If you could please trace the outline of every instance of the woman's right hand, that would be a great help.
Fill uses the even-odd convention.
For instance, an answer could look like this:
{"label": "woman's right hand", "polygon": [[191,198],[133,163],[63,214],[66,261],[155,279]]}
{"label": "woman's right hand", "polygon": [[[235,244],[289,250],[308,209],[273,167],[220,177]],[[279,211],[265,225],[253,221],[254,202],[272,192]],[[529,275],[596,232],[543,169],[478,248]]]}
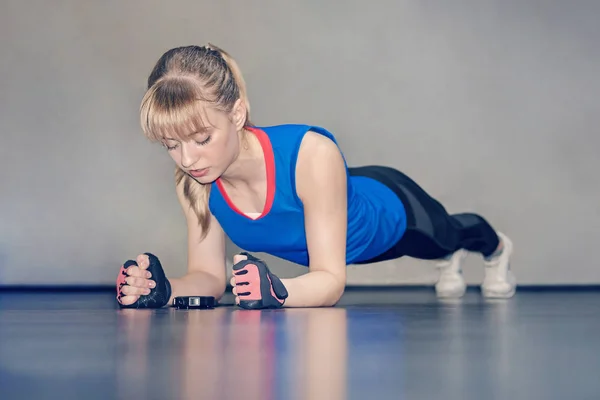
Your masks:
{"label": "woman's right hand", "polygon": [[134,303],[143,295],[149,295],[152,289],[156,286],[156,282],[152,279],[152,274],[147,269],[150,263],[148,255],[144,254],[139,254],[136,259],[137,265],[121,266],[117,280],[117,301],[124,306],[128,306]]}

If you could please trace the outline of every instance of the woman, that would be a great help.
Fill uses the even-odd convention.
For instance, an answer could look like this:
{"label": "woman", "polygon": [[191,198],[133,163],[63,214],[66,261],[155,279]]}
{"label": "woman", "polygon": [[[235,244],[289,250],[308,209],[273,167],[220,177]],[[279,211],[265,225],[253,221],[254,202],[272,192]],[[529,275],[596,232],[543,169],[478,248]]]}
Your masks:
{"label": "woman", "polygon": [[435,287],[439,297],[461,297],[467,287],[461,273],[461,263],[468,251],[482,254],[486,266],[482,292],[485,296],[507,298],[515,293],[515,280],[508,266],[513,244],[506,236],[495,231],[484,218],[475,214],[449,215],[443,207],[407,176],[392,168],[379,166],[348,168],[333,135],[323,128],[305,125],[286,125],[258,128],[251,123],[245,84],[237,65],[227,53],[213,46],[188,46],[170,49],[158,61],[148,79],[148,89],[141,104],[141,123],[144,133],[150,140],[162,143],[176,164],[176,191],[187,220],[188,234],[188,273],[180,278],[167,278],[157,257],[148,252],[124,264],[117,280],[118,302],[123,307],[161,307],[170,303],[175,296],[198,295],[221,297],[226,287],[225,235],[246,251],[267,253],[308,267],[308,273],[292,279],[280,279],[270,272],[266,264],[247,253],[235,255],[231,283],[237,304],[244,308],[311,307],[335,305],[345,290],[346,265],[372,263],[404,256],[439,261],[440,277]]}

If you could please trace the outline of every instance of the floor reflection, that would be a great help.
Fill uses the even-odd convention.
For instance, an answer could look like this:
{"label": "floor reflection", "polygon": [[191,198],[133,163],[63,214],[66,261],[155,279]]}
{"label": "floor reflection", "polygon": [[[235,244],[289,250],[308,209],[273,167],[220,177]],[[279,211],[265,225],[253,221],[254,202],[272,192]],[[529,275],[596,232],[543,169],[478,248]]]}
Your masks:
{"label": "floor reflection", "polygon": [[509,301],[485,301],[475,292],[458,301],[437,301],[429,292],[380,290],[349,293],[353,304],[338,308],[250,311],[224,306],[213,310],[117,310],[112,294],[54,294],[0,293],[0,399],[183,399],[287,400],[388,399],[596,399],[600,390],[599,369],[600,298],[598,292],[543,292],[521,293]]}
{"label": "floor reflection", "polygon": [[[259,400],[284,398],[302,400],[313,399],[346,400],[348,339],[346,310],[341,308],[274,311],[252,311],[227,308],[218,308],[214,310],[170,310],[165,315],[149,311],[129,310],[119,311],[119,333],[120,341],[117,384],[119,398],[152,397],[152,385],[147,385],[158,376],[166,376],[179,398],[234,399]],[[163,329],[159,335],[150,331],[158,323],[152,319],[166,319],[172,328],[168,334]],[[157,349],[166,347],[172,350],[171,355]]]}

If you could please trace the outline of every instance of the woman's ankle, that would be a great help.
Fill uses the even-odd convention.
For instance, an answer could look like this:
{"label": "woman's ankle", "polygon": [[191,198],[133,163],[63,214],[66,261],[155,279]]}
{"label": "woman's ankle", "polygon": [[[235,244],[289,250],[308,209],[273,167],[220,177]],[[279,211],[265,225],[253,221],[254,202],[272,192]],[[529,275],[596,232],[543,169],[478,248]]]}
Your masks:
{"label": "woman's ankle", "polygon": [[489,255],[484,257],[487,260],[491,260],[501,255],[504,249],[504,244],[501,238],[499,236],[499,241],[498,245],[493,253]]}

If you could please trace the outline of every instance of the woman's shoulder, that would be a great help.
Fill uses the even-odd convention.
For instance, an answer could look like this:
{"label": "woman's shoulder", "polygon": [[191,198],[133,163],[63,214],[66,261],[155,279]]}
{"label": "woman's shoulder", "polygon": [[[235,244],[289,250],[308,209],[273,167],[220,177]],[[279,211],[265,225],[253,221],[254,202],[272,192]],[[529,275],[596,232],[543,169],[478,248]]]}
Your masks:
{"label": "woman's shoulder", "polygon": [[317,125],[297,123],[284,123],[286,124],[268,125],[255,125],[250,127],[251,130],[261,130],[269,134],[283,134],[296,133],[302,135],[308,133],[309,131],[318,133],[327,136],[333,137],[333,134],[327,129],[321,126]]}
{"label": "woman's shoulder", "polygon": [[273,141],[280,141],[298,144],[303,143],[307,136],[309,141],[326,143],[330,141],[337,145],[337,139],[331,131],[321,126],[306,124],[279,124],[281,125],[261,126],[255,126],[252,129],[264,132]]}
{"label": "woman's shoulder", "polygon": [[347,168],[343,154],[336,143],[332,140],[319,132],[308,130],[304,136],[299,151],[295,171],[298,197],[304,202],[309,196],[315,199],[320,199],[324,196],[329,196],[328,188],[345,188],[347,175]]}
{"label": "woman's shoulder", "polygon": [[302,170],[304,165],[313,162],[317,163],[322,162],[326,163],[339,158],[343,161],[344,157],[336,139],[330,131],[320,126],[305,124],[281,124],[283,125],[261,126],[256,126],[252,128],[257,133],[263,145],[280,155],[281,159],[290,159],[295,166],[296,171],[299,163]]}
{"label": "woman's shoulder", "polygon": [[334,167],[337,164],[345,166],[345,162],[344,157],[337,143],[325,134],[324,136],[321,132],[310,129],[304,135],[301,142],[298,153],[298,161],[297,166],[300,171],[309,169],[318,170],[322,168]]}
{"label": "woman's shoulder", "polygon": [[323,152],[327,155],[333,153],[338,153],[339,149],[337,143],[333,137],[329,135],[325,135],[317,129],[311,129],[313,128],[307,130],[302,139],[302,142],[299,150],[310,153],[314,152],[323,153]]}

